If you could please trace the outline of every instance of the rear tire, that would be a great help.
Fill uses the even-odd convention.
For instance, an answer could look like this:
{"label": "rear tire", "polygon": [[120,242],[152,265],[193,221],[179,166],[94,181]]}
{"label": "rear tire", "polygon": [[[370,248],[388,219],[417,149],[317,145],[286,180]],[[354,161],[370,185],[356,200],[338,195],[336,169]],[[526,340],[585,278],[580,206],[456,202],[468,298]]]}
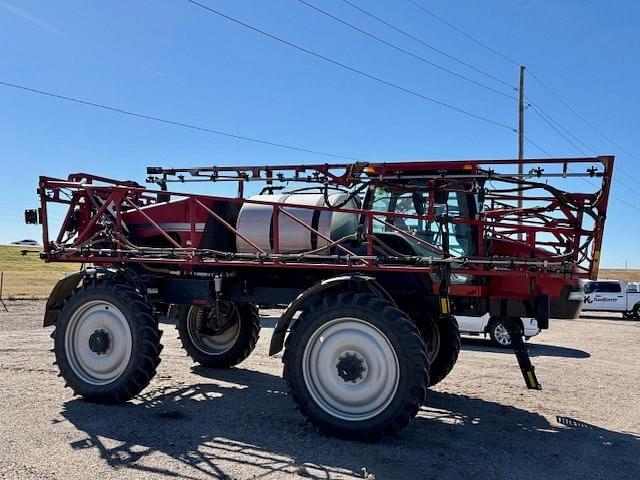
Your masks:
{"label": "rear tire", "polygon": [[202,329],[209,310],[201,307],[189,306],[183,306],[179,307],[176,320],[180,338],[183,346],[187,353],[194,361],[207,368],[229,368],[242,362],[251,354],[255,347],[259,336],[260,320],[257,307],[247,303],[234,305],[233,319],[226,329],[217,334],[210,334]]}
{"label": "rear tire", "polygon": [[366,293],[347,292],[321,298],[305,309],[300,317],[293,325],[287,339],[284,357],[284,374],[289,391],[300,410],[323,433],[341,438],[365,441],[374,441],[385,435],[394,434],[407,425],[417,413],[424,400],[429,382],[428,363],[424,344],[416,327],[406,315],[387,301]]}
{"label": "rear tire", "polygon": [[76,290],[65,302],[61,310],[53,334],[55,355],[60,374],[74,393],[91,402],[113,404],[125,402],[143,390],[154,376],[159,362],[161,332],[151,307],[142,295],[128,285],[107,281],[91,282]]}
{"label": "rear tire", "polygon": [[640,319],[640,304],[636,304],[633,310],[633,318],[636,319]]}
{"label": "rear tire", "polygon": [[[448,319],[444,320],[429,319],[429,323],[433,326],[426,331],[438,336],[439,341],[430,343],[437,343],[438,347],[436,351],[430,352],[428,347],[428,356],[431,362],[430,369],[430,386],[434,386],[448,376],[457,362],[461,346],[459,328],[456,320],[453,316]],[[423,336],[423,339],[427,345],[428,339]]]}

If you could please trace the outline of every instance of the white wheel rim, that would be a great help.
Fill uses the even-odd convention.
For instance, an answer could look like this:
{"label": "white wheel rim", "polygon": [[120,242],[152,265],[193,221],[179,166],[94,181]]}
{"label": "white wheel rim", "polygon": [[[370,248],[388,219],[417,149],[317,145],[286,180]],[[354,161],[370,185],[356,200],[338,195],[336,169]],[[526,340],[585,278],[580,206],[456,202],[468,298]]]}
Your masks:
{"label": "white wheel rim", "polygon": [[494,331],[494,337],[499,344],[504,345],[511,345],[511,340],[510,335],[508,331],[504,325],[500,323],[495,326]]}
{"label": "white wheel rim", "polygon": [[[65,351],[68,362],[75,375],[85,382],[96,386],[109,384],[118,378],[126,369],[132,355],[132,336],[129,324],[123,313],[111,303],[100,300],[95,300],[80,306],[72,315],[65,333]],[[103,339],[98,352],[94,341],[99,337]]]}
{"label": "white wheel rim", "polygon": [[[398,357],[389,339],[377,327],[357,318],[346,317],[332,320],[323,325],[314,332],[306,346],[303,355],[303,377],[307,388],[313,399],[322,410],[336,418],[351,421],[363,421],[374,417],[384,410],[392,401],[398,388],[400,371]],[[361,371],[354,380],[347,380],[338,372],[338,367],[345,358],[354,358]]]}
{"label": "white wheel rim", "polygon": [[203,353],[209,355],[220,355],[230,350],[236,343],[240,334],[240,318],[236,312],[236,321],[228,328],[218,335],[206,335],[198,332],[197,324],[200,307],[190,307],[187,317],[187,331],[194,346]]}

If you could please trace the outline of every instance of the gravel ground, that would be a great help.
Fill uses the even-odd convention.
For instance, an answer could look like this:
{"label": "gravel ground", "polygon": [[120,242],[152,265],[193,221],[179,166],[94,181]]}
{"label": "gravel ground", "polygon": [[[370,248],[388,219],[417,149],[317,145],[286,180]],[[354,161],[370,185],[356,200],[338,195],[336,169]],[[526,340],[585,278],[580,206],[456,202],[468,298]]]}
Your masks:
{"label": "gravel ground", "polygon": [[108,407],[89,404],[71,396],[52,363],[50,330],[40,327],[44,302],[8,302],[10,313],[0,313],[0,478],[22,479],[147,478],[322,478],[363,478],[363,468],[377,479],[451,479],[455,478],[554,479],[579,478],[640,479],[640,322],[595,316],[574,321],[553,321],[552,328],[530,342],[530,350],[543,391],[526,391],[513,354],[492,348],[482,339],[465,339],[459,361],[451,376],[429,392],[427,401],[415,421],[397,436],[371,445],[336,440],[319,435],[295,409],[281,378],[281,359],[267,357],[267,346],[276,319],[266,316],[257,350],[240,367],[224,371],[207,371],[193,366],[180,348],[173,325],[163,324],[165,347],[157,376],[139,398],[125,405]]}

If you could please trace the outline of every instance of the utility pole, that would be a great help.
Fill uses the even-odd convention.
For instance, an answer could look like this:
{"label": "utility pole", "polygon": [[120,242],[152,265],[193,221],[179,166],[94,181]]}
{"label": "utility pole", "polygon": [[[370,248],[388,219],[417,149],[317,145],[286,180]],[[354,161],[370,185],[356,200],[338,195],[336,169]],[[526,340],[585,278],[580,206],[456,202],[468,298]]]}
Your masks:
{"label": "utility pole", "polygon": [[[525,109],[524,77],[525,71],[525,66],[520,65],[519,86],[519,93],[518,138],[518,160],[524,160],[525,125],[524,121]],[[522,190],[519,191],[518,207],[519,211],[523,208],[522,195]],[[524,172],[524,167],[522,163],[518,163],[518,173],[521,179]],[[518,240],[523,241],[523,236],[522,232],[518,232]],[[517,223],[522,224],[521,215]]]}

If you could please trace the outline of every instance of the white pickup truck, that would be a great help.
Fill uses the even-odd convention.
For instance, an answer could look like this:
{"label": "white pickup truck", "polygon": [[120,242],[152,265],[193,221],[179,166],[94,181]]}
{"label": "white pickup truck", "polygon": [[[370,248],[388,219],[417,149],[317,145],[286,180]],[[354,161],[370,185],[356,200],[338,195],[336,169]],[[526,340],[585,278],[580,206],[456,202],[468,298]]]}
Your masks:
{"label": "white pickup truck", "polygon": [[[462,316],[456,315],[460,333],[476,336],[482,334],[489,335],[491,341],[496,347],[507,348],[512,345],[510,335],[506,327],[500,320],[492,319],[488,313],[481,317]],[[521,318],[522,328],[522,333],[526,340],[539,334],[540,330],[536,319],[532,318]]]}
{"label": "white pickup truck", "polygon": [[585,297],[582,311],[594,311],[617,312],[622,313],[624,318],[633,318],[640,319],[640,282],[633,282],[626,284],[624,282],[616,280],[599,280],[595,281],[585,281],[584,286]]}

